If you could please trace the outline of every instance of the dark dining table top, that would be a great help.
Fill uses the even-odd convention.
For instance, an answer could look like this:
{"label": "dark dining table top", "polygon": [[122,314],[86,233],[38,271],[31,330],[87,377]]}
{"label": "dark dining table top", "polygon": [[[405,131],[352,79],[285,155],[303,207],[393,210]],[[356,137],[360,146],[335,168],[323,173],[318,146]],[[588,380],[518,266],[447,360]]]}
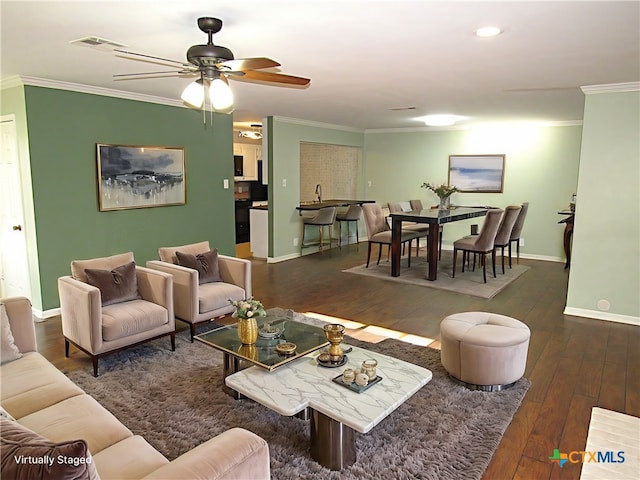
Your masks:
{"label": "dark dining table top", "polygon": [[471,207],[463,206],[453,206],[448,210],[428,209],[390,213],[391,220],[410,221],[419,223],[438,224],[442,224],[476,217],[485,216],[487,212],[491,207],[485,206],[475,206]]}

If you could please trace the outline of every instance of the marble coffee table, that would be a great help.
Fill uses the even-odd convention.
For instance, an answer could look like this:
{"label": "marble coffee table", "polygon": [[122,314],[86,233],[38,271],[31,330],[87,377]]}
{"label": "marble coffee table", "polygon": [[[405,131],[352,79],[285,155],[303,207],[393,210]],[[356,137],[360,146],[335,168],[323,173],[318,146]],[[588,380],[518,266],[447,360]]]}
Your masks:
{"label": "marble coffee table", "polygon": [[[316,358],[320,352],[313,352],[274,371],[269,371],[259,367],[251,367],[226,377],[225,382],[228,387],[278,413],[285,416],[308,414],[311,422],[310,451],[312,458],[322,465],[333,470],[339,470],[354,463],[356,458],[354,432],[367,433],[432,379],[432,374],[429,370],[389,356],[354,347],[347,355],[347,364],[338,368],[328,368],[318,365]],[[346,368],[359,368],[364,360],[369,358],[378,360],[377,373],[383,380],[360,394],[331,381]]]}

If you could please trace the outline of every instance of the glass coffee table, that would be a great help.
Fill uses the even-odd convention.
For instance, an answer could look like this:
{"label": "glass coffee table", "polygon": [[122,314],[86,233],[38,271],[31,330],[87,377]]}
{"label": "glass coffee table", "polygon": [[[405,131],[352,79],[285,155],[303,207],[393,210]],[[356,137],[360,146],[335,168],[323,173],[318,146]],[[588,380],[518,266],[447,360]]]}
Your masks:
{"label": "glass coffee table", "polygon": [[[250,365],[255,365],[271,371],[298,359],[329,344],[322,328],[293,320],[293,311],[288,311],[283,314],[269,314],[265,317],[257,317],[259,335],[256,343],[252,345],[244,345],[240,342],[236,325],[225,326],[193,337],[197,340],[223,352],[224,358],[223,372],[224,378]],[[276,345],[288,342],[295,344],[297,348],[293,354],[287,355],[280,354],[276,350]],[[239,394],[225,387],[225,391],[239,399]],[[270,332],[265,332],[267,324],[271,327]]]}

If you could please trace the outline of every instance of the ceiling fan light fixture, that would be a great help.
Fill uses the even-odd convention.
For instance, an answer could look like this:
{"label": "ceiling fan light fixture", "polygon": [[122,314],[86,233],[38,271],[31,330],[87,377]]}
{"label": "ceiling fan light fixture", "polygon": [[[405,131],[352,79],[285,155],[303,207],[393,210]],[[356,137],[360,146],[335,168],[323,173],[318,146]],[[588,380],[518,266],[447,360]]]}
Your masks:
{"label": "ceiling fan light fixture", "polygon": [[258,124],[251,124],[252,130],[244,130],[239,132],[239,136],[242,137],[251,139],[258,140],[262,139],[262,125]]}
{"label": "ceiling fan light fixture", "polygon": [[202,108],[204,101],[204,88],[202,79],[198,79],[187,86],[184,90],[181,95],[181,99],[186,103],[191,106],[195,108]]}
{"label": "ceiling fan light fixture", "polygon": [[220,78],[216,78],[211,81],[209,88],[209,97],[214,110],[217,112],[226,113],[232,113],[234,100],[232,90],[226,82]]}

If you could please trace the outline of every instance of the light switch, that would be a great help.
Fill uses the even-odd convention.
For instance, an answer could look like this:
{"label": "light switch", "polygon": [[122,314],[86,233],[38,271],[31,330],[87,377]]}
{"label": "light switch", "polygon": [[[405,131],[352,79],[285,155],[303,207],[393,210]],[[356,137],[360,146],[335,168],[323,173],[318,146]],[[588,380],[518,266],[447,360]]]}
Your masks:
{"label": "light switch", "polygon": [[228,179],[224,179],[223,182],[223,188],[225,189],[229,189],[229,181]]}

